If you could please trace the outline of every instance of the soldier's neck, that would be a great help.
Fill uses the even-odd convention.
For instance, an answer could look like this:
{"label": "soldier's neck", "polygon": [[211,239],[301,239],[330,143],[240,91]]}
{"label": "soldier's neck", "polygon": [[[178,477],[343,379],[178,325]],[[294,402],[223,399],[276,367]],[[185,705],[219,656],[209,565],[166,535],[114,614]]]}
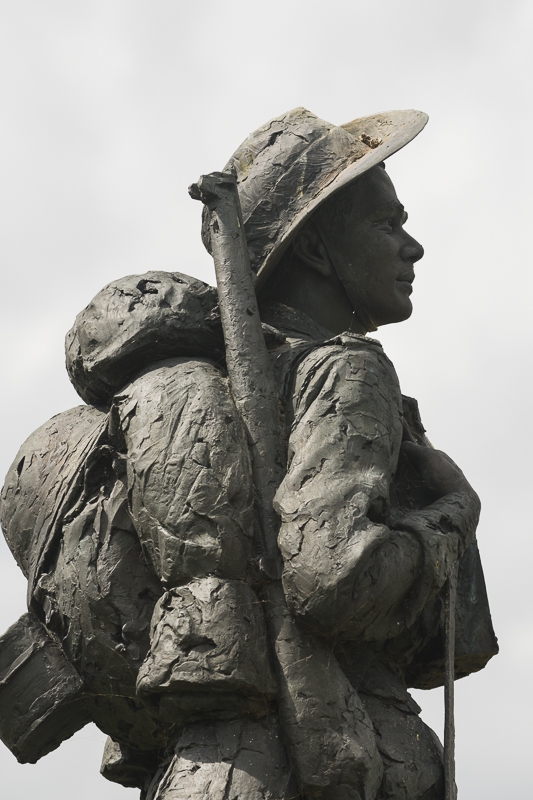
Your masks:
{"label": "soldier's neck", "polygon": [[355,333],[365,334],[371,329],[365,326],[349,301],[343,287],[336,275],[327,277],[303,264],[297,259],[293,259],[287,269],[280,268],[277,274],[266,289],[263,296],[265,300],[277,302],[301,312],[312,319],[315,323],[333,335],[349,330]]}

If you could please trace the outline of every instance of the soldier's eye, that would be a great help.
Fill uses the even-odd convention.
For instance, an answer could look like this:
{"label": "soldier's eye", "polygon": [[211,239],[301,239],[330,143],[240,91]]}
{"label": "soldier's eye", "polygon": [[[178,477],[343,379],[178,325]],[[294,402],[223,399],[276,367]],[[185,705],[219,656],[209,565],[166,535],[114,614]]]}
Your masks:
{"label": "soldier's eye", "polygon": [[398,220],[394,217],[390,218],[385,218],[380,220],[376,220],[373,224],[375,227],[387,233],[392,233],[396,228],[398,224]]}

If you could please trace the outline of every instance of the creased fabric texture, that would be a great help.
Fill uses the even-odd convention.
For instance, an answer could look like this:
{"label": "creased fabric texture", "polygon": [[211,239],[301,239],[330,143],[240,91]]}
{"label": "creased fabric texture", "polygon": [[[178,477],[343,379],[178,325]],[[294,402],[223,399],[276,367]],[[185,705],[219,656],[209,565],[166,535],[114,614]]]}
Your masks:
{"label": "creased fabric texture", "polygon": [[107,418],[104,413],[90,406],[78,406],[55,416],[31,434],[20,449],[6,477],[1,497],[0,517],[5,539],[24,574],[28,579],[28,604],[32,601],[33,590],[55,541],[60,537],[63,518],[85,501],[87,486],[91,483],[90,464],[105,438]]}
{"label": "creased fabric texture", "polygon": [[214,364],[206,360],[177,358],[163,361],[142,374],[115,397],[112,410],[113,432],[117,446],[127,452],[128,480],[132,517],[146,554],[165,587],[170,588],[191,579],[211,575],[228,578],[243,578],[251,551],[253,528],[253,491],[250,462],[245,432],[229,393],[226,379]]}
{"label": "creased fabric texture", "polygon": [[346,334],[307,353],[296,366],[289,412],[292,422],[289,435],[287,472],[274,501],[282,519],[279,541],[284,560],[283,583],[292,611],[319,631],[342,638],[381,642],[394,637],[412,625],[426,604],[444,584],[450,566],[460,556],[473,537],[479,511],[477,499],[466,494],[448,495],[424,509],[402,514],[396,509],[391,518],[390,489],[397,466],[403,430],[402,399],[395,370],[378,343],[355,335]]}
{"label": "creased fabric texture", "polygon": [[[252,587],[253,486],[247,436],[235,408],[223,366],[203,358],[172,358],[139,372],[115,397],[109,414],[87,406],[64,413],[39,430],[22,449],[8,477],[3,499],[3,518],[9,543],[32,580],[31,600],[94,696],[92,718],[153,775],[163,747],[181,735],[176,749],[152,784],[150,796],[297,797],[283,744],[289,724],[296,726],[302,764],[311,776],[309,797],[323,781],[322,800],[441,799],[442,764],[438,742],[422,722],[405,686],[441,684],[442,587],[451,564],[461,557],[466,577],[475,573],[481,615],[472,618],[470,594],[459,591],[458,624],[467,645],[468,631],[484,631],[468,654],[461,675],[482,667],[495,650],[479,558],[470,545],[479,509],[474,493],[454,493],[435,501],[410,485],[401,451],[403,431],[420,424],[400,391],[395,371],[378,342],[348,333],[333,339],[293,310],[284,309],[282,322],[262,317],[284,333],[271,342],[287,434],[288,468],[275,500],[281,517],[280,544],[285,564],[283,580],[289,606],[271,628],[272,644],[290,666],[272,683],[262,606]],[[293,720],[276,718],[275,689],[292,699]],[[312,727],[305,723],[310,703],[316,711]],[[308,744],[318,740],[323,759]],[[151,634],[147,625],[155,605]]]}

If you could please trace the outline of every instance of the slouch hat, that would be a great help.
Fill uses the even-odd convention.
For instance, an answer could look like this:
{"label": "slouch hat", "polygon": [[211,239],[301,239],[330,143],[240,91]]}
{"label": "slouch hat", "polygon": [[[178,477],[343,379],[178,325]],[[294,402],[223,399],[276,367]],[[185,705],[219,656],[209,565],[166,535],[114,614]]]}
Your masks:
{"label": "slouch hat", "polygon": [[[424,127],[428,119],[426,114],[417,110],[390,111],[360,118],[339,126],[326,122],[304,108],[299,107],[271,120],[249,135],[231,157],[223,170],[236,175],[251,266],[257,277],[257,287],[267,278],[298,231],[324,201],[410,142]],[[207,212],[203,210],[202,237],[205,247],[211,252]]]}

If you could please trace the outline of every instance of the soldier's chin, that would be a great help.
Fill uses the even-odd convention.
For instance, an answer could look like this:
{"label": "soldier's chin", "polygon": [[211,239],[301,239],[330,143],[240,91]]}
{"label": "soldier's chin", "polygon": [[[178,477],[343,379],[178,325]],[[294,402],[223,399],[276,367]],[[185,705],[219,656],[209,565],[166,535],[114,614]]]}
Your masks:
{"label": "soldier's chin", "polygon": [[403,311],[398,317],[397,322],[401,322],[405,321],[411,317],[413,310],[413,305],[410,299],[408,297],[405,302]]}
{"label": "soldier's chin", "polygon": [[413,309],[413,305],[410,297],[413,291],[412,283],[408,282],[399,282],[398,303],[398,321],[404,321],[411,316]]}
{"label": "soldier's chin", "polygon": [[384,311],[381,315],[377,315],[376,325],[378,328],[384,325],[402,322],[410,318],[413,311],[413,305],[409,297],[403,295],[394,306]]}

